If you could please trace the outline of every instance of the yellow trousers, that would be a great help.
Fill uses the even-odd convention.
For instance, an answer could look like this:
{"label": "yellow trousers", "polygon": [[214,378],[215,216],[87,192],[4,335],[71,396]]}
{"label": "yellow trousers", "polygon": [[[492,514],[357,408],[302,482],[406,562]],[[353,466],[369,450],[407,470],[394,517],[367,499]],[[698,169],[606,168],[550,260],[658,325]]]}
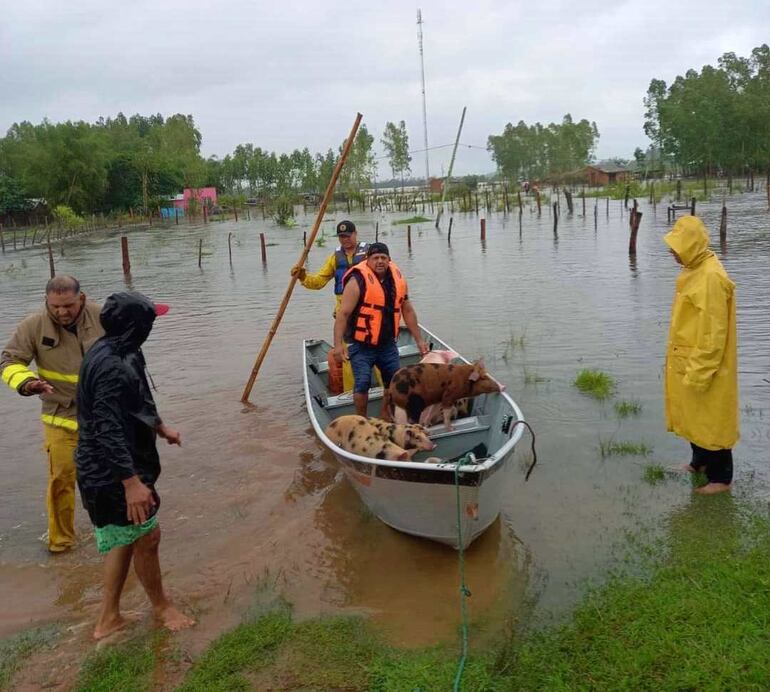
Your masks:
{"label": "yellow trousers", "polygon": [[44,449],[47,456],[49,471],[47,498],[48,528],[48,547],[51,552],[61,552],[75,545],[75,530],[74,525],[76,469],[74,455],[78,437],[77,432],[54,426],[44,425]]}

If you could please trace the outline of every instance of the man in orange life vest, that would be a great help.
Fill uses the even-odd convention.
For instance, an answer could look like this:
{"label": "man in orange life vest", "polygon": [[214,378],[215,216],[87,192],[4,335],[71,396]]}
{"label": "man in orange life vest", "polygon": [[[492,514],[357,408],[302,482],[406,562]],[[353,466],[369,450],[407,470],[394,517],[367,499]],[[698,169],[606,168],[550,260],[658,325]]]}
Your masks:
{"label": "man in orange life vest", "polygon": [[[390,259],[388,247],[383,243],[376,242],[368,246],[366,261],[350,267],[343,279],[344,287],[340,306],[335,317],[333,356],[340,363],[348,357],[354,373],[354,404],[358,415],[366,416],[372,368],[375,364],[382,374],[383,384],[386,388],[400,365],[397,343],[397,339],[402,316],[422,355],[429,351],[427,344],[422,340],[416,313],[409,299],[407,282],[398,268]],[[349,346],[345,354],[345,341]]]}

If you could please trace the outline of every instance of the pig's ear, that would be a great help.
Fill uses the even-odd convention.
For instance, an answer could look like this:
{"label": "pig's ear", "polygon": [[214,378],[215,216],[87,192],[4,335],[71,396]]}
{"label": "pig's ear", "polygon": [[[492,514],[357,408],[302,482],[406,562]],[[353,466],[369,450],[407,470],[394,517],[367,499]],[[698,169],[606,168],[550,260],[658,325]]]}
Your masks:
{"label": "pig's ear", "polygon": [[410,459],[409,454],[406,450],[400,455],[398,456],[397,460],[406,461]]}
{"label": "pig's ear", "polygon": [[474,366],[474,368],[469,375],[468,380],[472,382],[477,382],[480,378],[480,373],[478,368]]}
{"label": "pig's ear", "polygon": [[483,371],[485,368],[485,363],[484,358],[480,358],[475,364],[479,369]]}

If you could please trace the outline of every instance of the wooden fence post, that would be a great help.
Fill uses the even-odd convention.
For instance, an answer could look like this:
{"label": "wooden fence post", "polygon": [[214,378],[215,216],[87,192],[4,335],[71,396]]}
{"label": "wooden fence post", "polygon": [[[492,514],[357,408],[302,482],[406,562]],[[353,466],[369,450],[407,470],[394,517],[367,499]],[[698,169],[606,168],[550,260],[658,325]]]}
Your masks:
{"label": "wooden fence post", "polygon": [[266,245],[265,241],[265,237],[264,233],[260,233],[260,239],[261,251],[262,261],[265,265],[267,262]]}
{"label": "wooden fence post", "polygon": [[128,240],[127,236],[121,236],[121,244],[122,264],[123,274],[129,274],[131,269],[129,251],[128,244]]}

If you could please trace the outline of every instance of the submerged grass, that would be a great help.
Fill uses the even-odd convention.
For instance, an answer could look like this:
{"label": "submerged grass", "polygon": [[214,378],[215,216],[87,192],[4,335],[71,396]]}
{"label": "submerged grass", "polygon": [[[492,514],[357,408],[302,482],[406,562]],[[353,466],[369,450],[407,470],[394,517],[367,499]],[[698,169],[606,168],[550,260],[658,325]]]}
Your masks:
{"label": "submerged grass", "polygon": [[640,414],[642,409],[641,403],[634,401],[625,401],[625,400],[616,403],[614,407],[619,418],[627,418],[631,416],[635,416]]}
{"label": "submerged grass", "polygon": [[404,219],[400,219],[392,221],[392,225],[410,224],[414,224],[430,222],[433,220],[423,216],[418,215]]}
{"label": "submerged grass", "polygon": [[611,456],[649,456],[652,452],[652,447],[644,443],[627,441],[600,440],[599,445],[599,449],[602,459]]}
{"label": "submerged grass", "polygon": [[615,388],[615,382],[611,376],[601,371],[595,370],[580,370],[573,384],[582,392],[599,400],[604,400],[612,396]]}
{"label": "submerged grass", "polygon": [[644,471],[643,478],[645,482],[651,485],[656,485],[662,482],[666,479],[666,470],[662,465],[653,463],[645,466]]}
{"label": "submerged grass", "polygon": [[20,669],[25,659],[33,653],[37,652],[44,648],[52,645],[58,637],[60,632],[59,627],[55,625],[46,625],[23,631],[0,641],[0,691],[7,688],[14,673]]}

